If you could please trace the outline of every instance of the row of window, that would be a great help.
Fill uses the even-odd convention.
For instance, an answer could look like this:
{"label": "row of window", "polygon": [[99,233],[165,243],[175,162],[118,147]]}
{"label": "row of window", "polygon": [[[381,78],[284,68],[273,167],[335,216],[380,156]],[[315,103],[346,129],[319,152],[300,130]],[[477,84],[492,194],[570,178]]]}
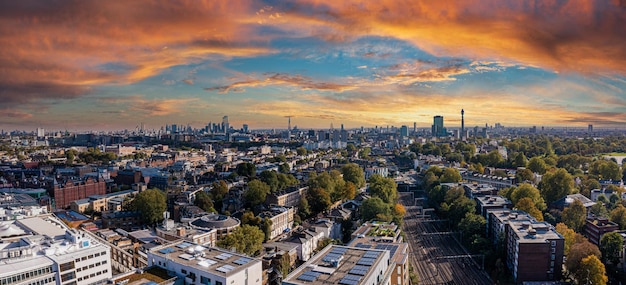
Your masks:
{"label": "row of window", "polygon": [[41,280],[34,281],[30,283],[26,284],[29,285],[41,285],[52,284],[56,284],[56,276],[50,276],[52,277],[45,278]]}
{"label": "row of window", "polygon": [[107,264],[107,260],[103,260],[105,261],[94,263],[96,264],[91,264],[87,266],[83,266],[82,268],[77,268],[76,270],[77,272],[81,272],[81,271],[93,268],[98,266]]}
{"label": "row of window", "polygon": [[89,278],[93,278],[100,275],[108,273],[108,269],[103,270],[98,272],[92,273],[91,274],[87,276],[81,277],[78,278],[77,281],[80,282],[84,280],[88,280]]}
{"label": "row of window", "polygon": [[22,273],[17,274],[0,279],[0,285],[7,285],[15,283],[20,283],[25,280],[39,276],[51,273],[52,272],[52,266],[48,266],[46,267],[37,269]]}
{"label": "row of window", "polygon": [[106,255],[106,251],[104,251],[100,253],[91,254],[93,255],[84,256],[80,258],[75,259],[75,262],[84,261],[91,259],[95,257],[99,257],[101,255]]}
{"label": "row of window", "polygon": [[[201,284],[207,285],[211,285],[211,279],[203,276],[201,276],[200,281]],[[224,284],[220,281],[215,281],[215,285],[222,285]]]}

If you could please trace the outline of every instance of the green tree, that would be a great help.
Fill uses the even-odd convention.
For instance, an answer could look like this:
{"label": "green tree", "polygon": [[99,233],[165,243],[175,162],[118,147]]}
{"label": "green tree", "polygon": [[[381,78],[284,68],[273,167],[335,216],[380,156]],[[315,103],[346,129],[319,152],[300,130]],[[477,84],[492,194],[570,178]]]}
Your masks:
{"label": "green tree", "polygon": [[473,199],[469,199],[467,196],[461,195],[450,203],[447,203],[448,207],[447,215],[450,221],[453,225],[457,225],[468,213],[475,213],[476,203]]}
{"label": "green tree", "polygon": [[598,257],[594,255],[590,255],[581,259],[580,263],[579,268],[575,273],[576,279],[578,280],[578,284],[606,285],[608,280],[604,264],[600,261]]}
{"label": "green tree", "polygon": [[541,210],[545,210],[546,206],[543,198],[542,198],[539,190],[533,186],[527,183],[522,183],[517,187],[513,188],[512,192],[510,194],[510,199],[515,206],[520,199],[525,198],[530,198],[534,204],[537,209]]}
{"label": "green tree", "polygon": [[214,205],[212,200],[209,194],[208,194],[204,191],[197,191],[195,195],[194,205],[195,205],[207,212],[216,212],[214,208]]}
{"label": "green tree", "polygon": [[262,244],[265,236],[262,230],[257,227],[248,225],[243,225],[233,231],[233,232],[217,242],[217,246],[229,250],[234,249],[238,252],[252,256],[254,256],[261,252],[262,248]]}
{"label": "green tree", "polygon": [[261,219],[259,216],[255,216],[255,214],[251,211],[247,211],[243,213],[241,219],[241,224],[249,225],[258,227],[261,223]]}
{"label": "green tree", "polygon": [[538,221],[543,221],[544,219],[542,212],[538,209],[536,208],[535,204],[532,200],[531,198],[525,197],[523,198],[518,200],[515,206],[516,209],[521,210],[526,212],[532,216]]}
{"label": "green tree", "polygon": [[343,179],[347,182],[352,182],[357,188],[361,188],[366,185],[365,184],[365,178],[363,169],[357,164],[353,163],[351,163],[344,165],[341,169],[341,171],[343,175]]}
{"label": "green tree", "polygon": [[[290,165],[287,163],[283,163],[279,165],[279,172],[285,174],[289,173],[291,170]],[[288,258],[288,255],[287,256]]]}
{"label": "green tree", "polygon": [[445,168],[441,176],[440,177],[440,182],[443,183],[454,183],[459,182],[463,179],[462,178],[458,170],[454,168],[448,167],[449,168]]}
{"label": "green tree", "polygon": [[398,197],[397,189],[397,185],[393,179],[388,177],[383,177],[377,174],[375,174],[370,177],[369,181],[369,191],[373,197],[378,197],[386,203],[395,203]]}
{"label": "green tree", "polygon": [[608,212],[603,202],[598,202],[592,206],[589,211],[589,213],[590,213],[597,217],[608,217]]}
{"label": "green tree", "polygon": [[288,252],[284,252],[281,256],[278,262],[277,269],[278,270],[282,273],[283,279],[287,276],[290,271],[291,267],[291,260],[290,256]]}
{"label": "green tree", "polygon": [[578,200],[574,200],[570,205],[563,210],[562,215],[562,221],[570,228],[576,231],[576,232],[580,232],[585,222],[586,213],[586,209],[582,203]]}
{"label": "green tree", "polygon": [[602,179],[620,180],[622,175],[621,174],[620,169],[617,163],[613,161],[609,160],[600,159],[592,162],[589,168],[589,173],[597,176]]}
{"label": "green tree", "polygon": [[620,262],[620,254],[623,248],[624,243],[621,235],[617,232],[610,232],[612,233],[607,233],[602,236],[600,243],[600,250],[604,259],[616,265]]}
{"label": "green tree", "polygon": [[318,187],[314,188],[309,188],[307,195],[311,211],[314,214],[320,213],[328,209],[332,204],[329,193],[323,189]]}
{"label": "green tree", "polygon": [[298,212],[300,216],[304,219],[308,218],[311,214],[311,210],[309,206],[309,204],[306,197],[304,196],[302,196],[299,201],[298,208]]}
{"label": "green tree", "polygon": [[367,159],[368,159],[371,152],[371,149],[368,147],[364,147],[366,148],[361,149],[358,154],[360,158]]}
{"label": "green tree", "polygon": [[264,234],[264,242],[267,242],[271,237],[271,230],[273,222],[270,218],[263,218],[259,226],[263,232]]}
{"label": "green tree", "polygon": [[140,212],[144,221],[148,224],[152,225],[162,220],[163,220],[163,214],[166,210],[166,199],[165,195],[158,189],[150,189],[141,192],[136,196],[132,202],[131,207],[134,211]]}
{"label": "green tree", "polygon": [[229,190],[228,186],[226,182],[222,180],[212,182],[211,193],[213,197],[216,201],[220,201],[225,197]]}
{"label": "green tree", "polygon": [[539,185],[543,197],[546,203],[550,204],[562,198],[567,195],[571,194],[571,192],[574,187],[574,181],[572,177],[565,169],[559,168],[557,170],[545,173]]}
{"label": "green tree", "polygon": [[475,235],[480,235],[485,232],[486,222],[485,218],[479,215],[472,213],[467,213],[465,217],[459,222],[458,228],[462,232],[463,236],[469,238]]}
{"label": "green tree", "polygon": [[622,230],[626,229],[626,208],[620,204],[610,212],[610,220],[618,224],[620,228],[620,230]]}
{"label": "green tree", "polygon": [[237,165],[236,169],[236,173],[240,176],[252,177],[256,176],[256,167],[253,163],[245,162]]}
{"label": "green tree", "polygon": [[591,255],[595,255],[597,258],[601,258],[601,253],[597,246],[591,243],[587,240],[583,241],[572,245],[568,254],[565,264],[568,271],[576,274],[581,267],[581,263],[582,259]]}
{"label": "green tree", "polygon": [[544,174],[546,171],[547,167],[545,161],[538,157],[532,157],[528,162],[526,168],[530,170],[535,173]]}
{"label": "green tree", "polygon": [[279,188],[279,182],[277,173],[275,171],[267,170],[263,170],[259,175],[259,179],[265,183],[270,187],[270,192],[274,193],[275,192],[280,189]]}
{"label": "green tree", "polygon": [[356,195],[357,189],[355,185],[351,182],[349,181],[345,183],[344,188],[344,198],[347,199],[354,199]]}
{"label": "green tree", "polygon": [[254,207],[255,206],[265,202],[267,194],[271,193],[270,192],[270,187],[262,181],[258,180],[253,180],[248,183],[247,188],[243,194],[244,198]]}
{"label": "green tree", "polygon": [[389,205],[381,199],[377,197],[372,197],[372,198],[365,200],[362,204],[360,209],[362,217],[364,221],[377,220],[381,221],[388,222],[392,220],[391,211]]}
{"label": "green tree", "polygon": [[517,171],[516,175],[517,181],[521,183],[523,182],[530,181],[530,182],[534,181],[534,173],[530,170],[525,168],[518,171]]}
{"label": "green tree", "polygon": [[297,155],[302,156],[307,154],[307,152],[306,148],[302,147],[298,147],[297,149],[296,147],[296,151]]}

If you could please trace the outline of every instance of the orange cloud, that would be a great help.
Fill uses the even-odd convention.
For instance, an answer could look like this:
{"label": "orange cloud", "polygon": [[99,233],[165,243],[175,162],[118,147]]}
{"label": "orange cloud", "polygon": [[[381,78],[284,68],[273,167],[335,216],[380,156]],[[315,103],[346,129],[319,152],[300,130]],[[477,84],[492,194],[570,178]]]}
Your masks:
{"label": "orange cloud", "polygon": [[105,103],[126,106],[128,111],[137,113],[147,116],[163,116],[175,114],[183,112],[183,110],[188,109],[191,103],[198,101],[197,98],[160,99],[147,99],[142,95],[132,95],[134,96],[120,97],[110,97],[97,99],[99,101]]}
{"label": "orange cloud", "polygon": [[198,2],[190,0],[173,2],[165,1],[106,1],[100,2],[68,1],[53,3],[25,0],[26,1],[0,3],[0,43],[2,50],[0,57],[0,101],[13,106],[43,99],[63,99],[74,98],[88,93],[93,85],[133,83],[155,75],[170,67],[210,59],[226,59],[232,57],[256,56],[273,52],[262,37],[255,35],[254,26],[246,23],[257,8],[257,4],[247,0]]}
{"label": "orange cloud", "polygon": [[281,73],[275,73],[260,79],[249,79],[241,81],[238,81],[228,85],[204,88],[207,91],[219,91],[220,93],[239,92],[244,91],[246,87],[260,87],[274,85],[279,85],[296,87],[302,90],[338,91],[339,92],[354,89],[354,86],[329,82],[322,82],[314,81],[310,78],[299,75],[292,75]]}
{"label": "orange cloud", "polygon": [[378,1],[355,1],[301,0],[296,9],[288,10],[279,21],[266,23],[277,25],[290,25],[287,29],[305,32],[329,40],[345,40],[365,36],[393,37],[407,41],[424,50],[436,55],[447,56],[451,55],[479,59],[499,59],[537,66],[559,71],[596,72],[609,70],[626,74],[626,19],[626,8],[620,0],[604,1],[581,0],[563,1],[550,0],[542,1],[504,1],[498,0],[476,1],[455,1],[451,0],[433,1],[396,0]]}

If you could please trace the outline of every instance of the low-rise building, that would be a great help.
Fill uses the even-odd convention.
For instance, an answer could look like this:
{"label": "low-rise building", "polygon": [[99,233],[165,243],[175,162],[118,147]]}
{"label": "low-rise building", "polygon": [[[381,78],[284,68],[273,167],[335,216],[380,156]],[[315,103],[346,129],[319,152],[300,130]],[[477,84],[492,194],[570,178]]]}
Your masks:
{"label": "low-rise building", "polygon": [[238,284],[259,285],[263,284],[263,273],[262,262],[258,259],[250,257],[218,248],[207,247],[187,242],[182,241],[176,243],[155,247],[148,252],[148,266],[156,266],[162,268],[184,280],[184,284],[225,285]]}
{"label": "low-rise building", "polygon": [[560,280],[562,276],[562,267],[564,251],[564,238],[549,224],[545,222],[529,221],[513,221],[509,220],[506,230],[506,257],[507,265],[516,283],[520,283],[523,281],[549,281]]}
{"label": "low-rise building", "polygon": [[262,212],[259,216],[262,218],[269,218],[272,222],[270,230],[270,234],[269,239],[273,239],[284,233],[289,232],[293,225],[294,217],[294,208],[290,208],[277,206],[273,206],[267,211]]}
{"label": "low-rise building", "polygon": [[189,225],[193,228],[206,231],[210,231],[214,229],[217,231],[217,240],[219,240],[223,237],[231,233],[240,226],[240,220],[227,216],[213,213],[199,217],[189,222]]}
{"label": "low-rise building", "polygon": [[10,226],[15,230],[23,231],[3,240],[0,244],[0,284],[7,285],[27,284],[56,285],[61,284],[70,285],[104,284],[113,276],[110,261],[110,248],[80,231],[68,228],[59,220],[52,216],[39,216],[12,221]]}
{"label": "low-rise building", "polygon": [[509,209],[513,206],[511,201],[501,196],[493,195],[488,195],[486,196],[480,196],[473,198],[477,203],[477,208],[479,212],[483,217],[487,217],[487,211],[491,209],[502,209],[506,208]]}
{"label": "low-rise building", "polygon": [[611,221],[607,218],[603,217],[587,217],[585,224],[583,228],[583,235],[592,243],[599,246],[602,236],[606,233],[614,232],[619,230],[619,225]]}
{"label": "low-rise building", "polygon": [[390,266],[390,253],[386,250],[367,249],[334,245],[331,245],[326,247],[304,264],[297,268],[284,279],[282,284],[287,285],[341,284],[357,285],[384,284],[390,284],[390,280],[395,267]]}
{"label": "low-rise building", "polygon": [[266,199],[266,203],[272,205],[277,205],[287,207],[294,207],[298,206],[300,199],[305,196],[310,186],[302,185],[295,185],[297,186],[292,186],[282,191],[277,192],[268,194]]}

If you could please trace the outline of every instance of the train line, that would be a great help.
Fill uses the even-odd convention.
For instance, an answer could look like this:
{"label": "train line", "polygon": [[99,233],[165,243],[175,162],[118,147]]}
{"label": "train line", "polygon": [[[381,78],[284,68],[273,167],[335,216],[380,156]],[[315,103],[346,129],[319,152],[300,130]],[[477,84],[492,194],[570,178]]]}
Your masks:
{"label": "train line", "polygon": [[419,280],[418,284],[428,285],[435,284],[486,285],[494,283],[475,260],[466,250],[458,241],[456,237],[458,233],[450,231],[446,220],[437,219],[434,214],[426,216],[421,205],[422,199],[414,199],[410,193],[402,193],[401,200],[407,211],[404,220],[403,228],[411,254],[410,260]]}

